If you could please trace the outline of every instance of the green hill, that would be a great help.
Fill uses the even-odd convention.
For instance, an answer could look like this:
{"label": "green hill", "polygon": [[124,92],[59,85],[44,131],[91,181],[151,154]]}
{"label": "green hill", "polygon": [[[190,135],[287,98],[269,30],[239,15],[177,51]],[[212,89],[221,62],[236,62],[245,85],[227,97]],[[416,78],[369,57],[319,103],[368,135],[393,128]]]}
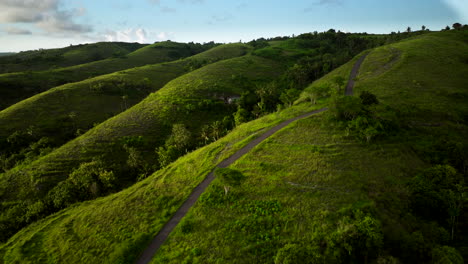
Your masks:
{"label": "green hill", "polygon": [[17,53],[11,52],[0,52],[0,57],[6,56],[10,56],[15,54]]}
{"label": "green hill", "polygon": [[189,44],[173,42],[161,42],[145,46],[137,50],[127,54],[123,53],[115,58],[111,58],[82,64],[68,67],[62,67],[45,71],[30,71],[5,74],[0,74],[0,92],[2,96],[0,99],[0,109],[5,108],[24,99],[48,90],[53,87],[69,83],[81,81],[92,77],[150,64],[154,64],[176,60],[181,58],[188,57],[213,47],[214,45]]}
{"label": "green hill", "polygon": [[[154,261],[166,263],[192,262],[197,263],[233,262],[242,263],[282,261],[286,259],[302,263],[305,259],[328,263],[372,262],[393,263],[435,262],[444,258],[460,259],[453,246],[466,255],[466,228],[458,224],[455,237],[451,239],[450,226],[446,221],[447,210],[428,218],[417,210],[423,210],[415,203],[424,192],[415,193],[424,176],[442,170],[423,171],[436,164],[450,164],[462,174],[467,154],[457,155],[449,141],[459,142],[461,150],[466,149],[467,139],[466,103],[462,100],[468,92],[466,87],[468,45],[466,32],[452,31],[425,35],[372,50],[365,60],[356,81],[355,94],[365,91],[373,92],[381,103],[376,106],[363,106],[357,97],[318,99],[317,106],[305,101],[317,86],[333,86],[337,76],[348,77],[354,60],[311,85],[297,105],[239,126],[226,136],[207,146],[188,154],[142,181],[118,193],[73,206],[25,228],[0,247],[0,253],[5,263],[24,262],[84,262],[131,263],[195,187],[216,165],[273,125],[307,111],[329,105],[330,111],[293,123],[262,143],[230,167],[243,173],[247,178],[241,186],[232,188],[228,196],[224,195],[223,184],[217,179],[206,191],[159,251]],[[36,170],[50,166],[44,161],[65,156],[86,157],[87,151],[102,154],[114,137],[133,135],[154,135],[153,141],[163,136],[161,128],[177,122],[184,123],[191,119],[195,131],[201,124],[217,118],[195,108],[184,108],[194,99],[215,97],[214,92],[237,94],[242,91],[225,77],[224,69],[234,67],[251,78],[260,80],[275,72],[276,62],[252,56],[246,56],[212,64],[170,82],[162,89],[127,111],[105,122],[36,163]],[[361,139],[361,128],[368,132],[373,122],[381,123],[371,140]],[[260,65],[265,67],[254,73],[246,69]],[[466,223],[466,213],[461,213],[459,223]],[[345,102],[348,107],[343,110],[336,102]],[[344,110],[346,118],[338,121]],[[184,89],[190,83],[193,90]],[[187,111],[198,115],[186,115]]]}
{"label": "green hill", "polygon": [[[228,58],[244,55],[249,50],[246,45],[230,44],[217,47],[197,55],[179,61],[144,66],[84,80],[84,81],[62,85],[22,101],[0,112],[0,125],[3,129],[0,133],[0,138],[6,138],[16,131],[24,131],[33,126],[37,138],[44,136],[59,138],[69,134],[73,135],[77,129],[87,130],[95,123],[99,123],[110,117],[122,112],[139,102],[149,94],[158,90],[171,80],[187,72],[194,61],[208,61],[212,62]],[[144,55],[148,52],[138,51]],[[61,134],[56,130],[61,128]],[[70,118],[70,114],[76,115]]]}
{"label": "green hill", "polygon": [[81,64],[113,57],[122,56],[148,45],[146,44],[118,42],[98,42],[100,43],[87,44],[83,44],[55,49],[45,49],[30,51],[25,51],[17,53],[7,53],[8,57],[0,58],[0,73],[7,73],[27,71],[35,71],[48,70],[52,68],[65,67]]}

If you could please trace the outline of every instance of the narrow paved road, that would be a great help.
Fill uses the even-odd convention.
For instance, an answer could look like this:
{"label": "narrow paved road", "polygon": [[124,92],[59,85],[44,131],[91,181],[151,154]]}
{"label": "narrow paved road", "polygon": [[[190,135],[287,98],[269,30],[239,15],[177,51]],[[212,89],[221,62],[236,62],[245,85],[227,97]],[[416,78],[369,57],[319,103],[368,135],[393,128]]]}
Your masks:
{"label": "narrow paved road", "polygon": [[[149,263],[157,251],[167,238],[172,231],[179,223],[189,210],[196,202],[201,195],[209,185],[215,178],[214,170],[208,174],[208,175],[193,191],[188,198],[154,238],[151,243],[140,256],[136,263],[139,264],[145,264]],[[316,114],[328,110],[328,108],[322,108],[285,121],[272,128],[257,138],[253,140],[234,154],[225,160],[219,163],[217,167],[224,168],[228,166],[247,153],[263,141],[284,127],[297,120],[309,117]],[[360,66],[367,55],[365,54],[356,62],[352,69],[346,90],[346,95],[351,95],[354,84],[354,80],[358,73]]]}

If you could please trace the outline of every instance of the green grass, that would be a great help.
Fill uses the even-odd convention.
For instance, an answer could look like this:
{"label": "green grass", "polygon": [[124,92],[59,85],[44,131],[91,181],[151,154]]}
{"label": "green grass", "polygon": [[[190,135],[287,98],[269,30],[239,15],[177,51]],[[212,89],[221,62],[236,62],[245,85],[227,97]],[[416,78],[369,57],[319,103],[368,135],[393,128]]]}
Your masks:
{"label": "green grass", "polygon": [[[246,46],[235,44],[218,46],[210,50],[183,60],[139,67],[84,80],[84,81],[62,85],[22,101],[0,112],[0,127],[1,125],[0,137],[7,137],[15,131],[23,131],[32,125],[37,133],[54,138],[61,135],[56,131],[57,127],[67,126],[75,129],[89,129],[93,124],[101,122],[125,110],[138,103],[150,93],[158,90],[171,80],[186,73],[186,66],[190,61],[203,59],[215,61],[243,55],[247,50]],[[136,53],[144,55],[149,53],[140,50]],[[143,49],[150,49],[157,50],[152,45]],[[69,118],[72,113],[76,114],[74,118]]]}
{"label": "green grass", "polygon": [[194,51],[186,44],[173,42],[159,42],[159,43],[148,45],[135,51],[118,58],[111,58],[68,67],[62,67],[45,71],[30,71],[6,74],[0,74],[0,90],[2,97],[0,100],[0,110],[20,101],[59,85],[81,81],[92,77],[150,64],[154,64],[171,61],[194,55]]}
{"label": "green grass", "polygon": [[[197,263],[224,263],[228,262],[245,263],[271,263],[276,252],[284,245],[288,243],[311,241],[319,230],[331,231],[337,227],[333,219],[339,219],[340,210],[363,203],[376,203],[382,211],[388,199],[393,202],[392,210],[406,204],[397,202],[406,195],[406,189],[402,187],[408,176],[424,165],[415,155],[398,144],[385,144],[368,147],[342,137],[342,132],[336,128],[324,126],[328,114],[324,114],[299,121],[282,130],[257,147],[230,167],[242,171],[247,178],[243,184],[232,191],[230,199],[216,198],[224,195],[220,182],[215,181],[204,194],[202,198],[184,219],[192,224],[194,229],[187,233],[182,230],[183,224],[179,225],[154,259],[152,263],[181,263],[190,259]],[[262,217],[257,218],[246,208],[267,202],[274,202],[281,205],[279,212],[273,214],[273,219]],[[201,252],[200,256],[194,256],[192,252],[195,247]],[[389,216],[394,217],[393,212],[389,212]]]}
{"label": "green grass", "polygon": [[468,76],[468,69],[465,64],[468,60],[467,50],[468,44],[466,31],[456,32],[445,32],[428,34],[376,49],[367,57],[363,65],[355,91],[358,93],[363,90],[367,90],[377,95],[380,100],[408,114],[422,122],[430,120],[434,122],[443,121],[455,123],[460,122],[468,115],[466,80],[463,76]]}
{"label": "green grass", "polygon": [[[244,56],[211,64],[184,75],[170,82],[163,88],[157,92],[150,95],[144,100],[135,106],[95,127],[83,135],[57,149],[51,153],[40,158],[27,166],[20,166],[6,173],[1,177],[3,197],[27,199],[43,194],[57,183],[67,177],[71,170],[83,162],[88,161],[94,157],[101,157],[114,163],[125,162],[127,158],[127,153],[117,150],[124,136],[142,136],[145,141],[144,151],[154,157],[154,149],[162,144],[169,135],[173,124],[180,123],[186,124],[196,138],[202,125],[211,123],[222,118],[233,110],[231,106],[225,105],[220,97],[221,90],[226,94],[239,94],[241,90],[236,78],[233,79],[233,73],[240,74],[250,81],[252,85],[270,80],[281,73],[283,66],[276,62],[253,56]],[[29,191],[34,184],[43,186],[33,194]],[[16,189],[14,193],[9,191],[13,185]]]}
{"label": "green grass", "polygon": [[[466,104],[455,99],[450,104],[450,93],[466,94],[466,55],[468,50],[465,32],[443,32],[420,36],[398,43],[372,50],[364,62],[357,80],[355,95],[364,90],[374,92],[381,102],[399,110],[404,129],[399,133],[369,144],[363,144],[346,135],[341,125],[331,121],[331,113],[327,112],[293,123],[266,140],[231,166],[248,176],[240,187],[233,188],[226,199],[221,185],[216,179],[163,246],[153,261],[159,263],[271,263],[278,250],[288,243],[313,244],[346,228],[345,216],[356,209],[372,213],[381,223],[385,241],[381,256],[385,257],[406,246],[409,236],[426,224],[410,215],[407,183],[419,170],[430,166],[418,149],[428,136],[447,135],[466,143],[467,122],[459,117],[465,114]],[[282,121],[328,104],[326,99],[312,106],[303,96],[295,106],[242,125],[220,140],[186,155],[142,181],[116,194],[75,205],[26,227],[0,247],[0,257],[5,263],[24,262],[59,262],[76,263],[87,262],[130,263],[190,194],[193,188],[219,163],[267,129]],[[277,72],[278,63],[249,55],[208,65],[172,81],[163,88],[127,111],[101,124],[82,136],[26,167],[11,174],[27,183],[31,176],[21,177],[21,173],[42,171],[49,176],[77,161],[86,159],[92,154],[103,154],[113,140],[125,135],[143,135],[156,141],[164,138],[163,128],[175,123],[196,124],[216,119],[215,115],[185,107],[202,98],[216,98],[220,93],[237,94],[241,91],[232,75],[232,69],[250,79],[260,81]],[[351,61],[314,84],[330,82],[335,76],[347,77],[352,66]],[[444,123],[435,127],[423,125],[428,123]]]}
{"label": "green grass", "polygon": [[121,192],[90,202],[85,202],[55,214],[24,229],[0,247],[0,255],[5,263],[24,262],[31,261],[79,263],[83,262],[92,263],[96,262],[115,263],[127,256],[133,260],[143,248],[169,218],[173,214],[194,188],[216,164],[231,155],[265,130],[282,121],[311,110],[311,106],[301,105],[281,112],[269,115],[255,121],[244,124],[234,130],[227,136],[212,144],[188,154],[166,168],[157,172],[148,178]]}

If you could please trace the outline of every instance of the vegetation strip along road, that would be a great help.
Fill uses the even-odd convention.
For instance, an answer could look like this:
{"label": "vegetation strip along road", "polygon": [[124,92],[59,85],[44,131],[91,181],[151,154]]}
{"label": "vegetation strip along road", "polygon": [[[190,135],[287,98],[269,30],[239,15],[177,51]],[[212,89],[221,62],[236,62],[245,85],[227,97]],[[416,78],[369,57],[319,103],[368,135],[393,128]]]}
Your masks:
{"label": "vegetation strip along road", "polygon": [[[195,188],[188,198],[154,238],[151,243],[140,256],[136,263],[139,264],[145,264],[150,263],[153,257],[157,251],[166,240],[171,232],[179,223],[189,210],[196,202],[209,185],[215,178],[214,173],[215,169],[210,172],[206,178]],[[329,108],[322,108],[285,121],[272,128],[257,138],[253,140],[241,149],[231,156],[218,164],[217,168],[226,168],[251,150],[266,139],[284,127],[297,120],[309,117],[316,114],[326,111]],[[359,71],[361,65],[368,53],[362,56],[354,65],[346,88],[346,95],[352,95],[352,91],[355,81],[354,81]]]}

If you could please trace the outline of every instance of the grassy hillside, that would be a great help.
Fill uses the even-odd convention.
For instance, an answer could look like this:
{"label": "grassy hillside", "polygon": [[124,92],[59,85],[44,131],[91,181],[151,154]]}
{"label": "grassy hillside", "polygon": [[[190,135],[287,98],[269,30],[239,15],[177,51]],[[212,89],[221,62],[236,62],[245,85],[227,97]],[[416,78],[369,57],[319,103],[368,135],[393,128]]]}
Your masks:
{"label": "grassy hillside", "polygon": [[[237,128],[227,136],[218,141],[185,156],[166,168],[157,172],[146,179],[119,193],[90,202],[86,202],[72,208],[67,209],[25,229],[2,246],[0,250],[0,255],[5,263],[20,261],[42,261],[46,262],[50,260],[72,262],[92,262],[103,261],[107,263],[115,263],[121,261],[125,263],[130,263],[149,240],[157,232],[193,189],[217,163],[231,155],[266,129],[284,120],[310,110],[310,106],[302,105],[287,110],[277,114],[273,114],[243,125]],[[24,250],[20,248],[30,248],[30,250]],[[47,239],[44,234],[50,235]],[[71,250],[80,248],[83,250]]]}
{"label": "grassy hillside", "polygon": [[45,91],[53,87],[69,83],[81,81],[92,77],[150,64],[154,64],[176,60],[181,58],[188,57],[203,51],[213,46],[211,45],[188,44],[172,42],[161,42],[146,46],[128,54],[124,54],[116,58],[112,58],[68,67],[64,67],[43,71],[30,71],[6,74],[0,74],[0,92],[2,96],[0,99],[0,110],[7,107],[22,100]]}
{"label": "grassy hillside", "polygon": [[[361,143],[343,131],[343,126],[334,122],[332,112],[300,121],[278,133],[230,167],[244,173],[247,178],[229,197],[223,197],[222,182],[214,183],[179,226],[154,259],[154,263],[179,263],[183,261],[206,263],[228,262],[245,263],[269,263],[289,258],[299,262],[312,259],[325,263],[361,263],[370,259],[382,261],[400,261],[407,263],[438,261],[442,258],[460,259],[460,253],[466,257],[467,249],[466,211],[460,214],[455,239],[451,239],[446,208],[438,216],[435,210],[430,217],[419,214],[414,199],[415,192],[412,183],[426,169],[437,164],[449,164],[466,176],[466,153],[468,125],[466,117],[467,104],[457,97],[465,98],[468,92],[466,84],[468,44],[466,32],[445,32],[423,36],[373,50],[366,59],[361,69],[355,92],[371,91],[388,107],[397,109],[402,130],[379,139],[370,144]],[[442,244],[458,248],[459,253],[442,253]],[[454,158],[450,152],[453,147],[449,142],[457,142],[459,150]],[[331,74],[312,85],[321,85],[335,74]],[[357,241],[366,241],[364,246]],[[441,143],[447,149],[440,149]],[[458,185],[466,190],[466,185]]]}
{"label": "grassy hillside", "polygon": [[[0,125],[3,129],[0,133],[0,138],[6,138],[16,131],[24,131],[33,126],[37,137],[47,136],[54,138],[62,137],[64,133],[73,135],[78,129],[87,130],[95,123],[99,123],[110,117],[122,112],[139,102],[150,93],[158,90],[171,80],[185,73],[189,70],[188,66],[194,61],[215,61],[244,55],[248,49],[247,45],[231,44],[214,48],[210,50],[183,60],[140,67],[92,78],[79,82],[66,84],[49,90],[22,101],[0,112]],[[148,53],[143,51],[138,51],[141,56]],[[58,133],[57,128],[63,129],[62,133]]]}
{"label": "grassy hillside", "polygon": [[[232,106],[223,102],[223,95],[239,94],[247,87],[240,86],[237,80],[232,78],[233,73],[243,74],[245,78],[253,82],[264,82],[269,80],[280,73],[282,68],[280,64],[257,57],[245,56],[214,63],[182,76],[170,82],[163,88],[149,96],[139,104],[97,126],[81,136],[34,162],[26,168],[16,168],[2,176],[3,197],[15,196],[27,199],[33,197],[29,191],[30,184],[43,186],[39,193],[43,194],[58,182],[66,178],[73,168],[96,157],[101,157],[114,163],[125,163],[128,153],[122,150],[122,140],[129,137],[143,137],[144,143],[139,150],[154,156],[154,149],[163,143],[170,134],[172,125],[178,123],[185,124],[195,136],[199,134],[202,126],[221,119],[233,111]],[[17,191],[14,193],[7,191],[12,183],[26,192]],[[33,182],[27,183],[31,177],[35,178]],[[123,176],[130,176],[126,172]]]}
{"label": "grassy hillside", "polygon": [[[222,183],[216,180],[171,236],[153,261],[168,263],[195,262],[204,263],[228,262],[245,263],[267,263],[288,258],[301,262],[300,257],[326,262],[344,263],[370,261],[434,262],[449,249],[439,246],[447,244],[458,248],[463,254],[462,242],[467,230],[457,229],[457,239],[451,242],[444,223],[426,219],[416,214],[412,202],[412,190],[407,183],[422,170],[443,161],[430,160],[420,148],[427,147],[425,135],[437,137],[446,133],[466,146],[467,122],[456,117],[464,114],[466,105],[455,100],[450,104],[447,99],[453,91],[462,96],[467,93],[465,82],[468,44],[463,33],[447,32],[427,35],[373,50],[365,60],[358,78],[355,93],[370,89],[385,106],[402,110],[399,116],[400,130],[381,137],[370,143],[362,143],[351,133],[345,133],[343,124],[335,121],[334,110],[294,123],[274,135],[231,166],[244,174],[246,179],[241,186],[233,188],[225,197]],[[110,263],[121,262],[130,263],[175,211],[193,189],[217,163],[228,157],[262,132],[266,128],[305,111],[321,107],[329,101],[319,100],[317,106],[304,102],[282,111],[242,125],[220,140],[185,156],[124,191],[61,211],[22,230],[0,248],[4,263],[19,261],[43,262],[56,261],[73,263],[104,261]],[[176,111],[177,122],[184,121],[180,106],[157,112],[150,111],[150,103],[157,105],[157,100],[168,100],[180,89],[180,94],[185,94],[184,86],[191,80],[189,75],[173,81],[160,91],[133,108],[143,115],[131,116],[132,110],[125,112],[126,120],[120,115],[102,124],[55,153],[64,154],[93,138],[106,139],[117,124],[129,123],[125,131],[143,133],[136,125],[152,116],[163,117],[160,113]],[[352,64],[348,63],[312,85],[333,83],[334,76],[348,76]],[[198,70],[201,75],[209,69],[220,71],[227,60]],[[187,94],[187,100],[209,91],[200,83],[197,94]],[[241,66],[241,62],[252,57],[232,59]],[[424,75],[430,69],[438,77]],[[235,86],[227,87],[230,92],[237,93]],[[466,224],[466,215],[459,220]],[[412,86],[420,83],[419,91]],[[412,108],[403,108],[410,103]]]}
{"label": "grassy hillside", "polygon": [[117,42],[98,42],[100,43],[87,44],[83,44],[55,49],[45,49],[30,51],[25,51],[17,53],[10,53],[9,56],[0,59],[0,73],[7,73],[27,71],[37,71],[46,70],[59,67],[66,67],[119,56],[124,56],[147,45],[147,44]]}

